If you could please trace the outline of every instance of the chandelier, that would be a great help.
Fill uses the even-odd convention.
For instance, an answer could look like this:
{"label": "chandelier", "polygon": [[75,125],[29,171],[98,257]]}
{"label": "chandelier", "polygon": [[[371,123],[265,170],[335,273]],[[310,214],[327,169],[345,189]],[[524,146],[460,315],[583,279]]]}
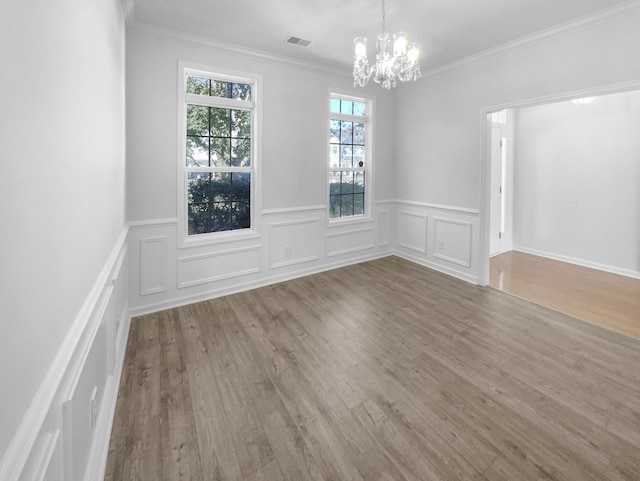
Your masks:
{"label": "chandelier", "polygon": [[406,33],[400,32],[390,36],[386,31],[385,19],[386,15],[385,6],[385,0],[382,0],[382,30],[377,36],[376,45],[378,49],[375,65],[369,66],[367,55],[367,37],[358,37],[354,39],[355,46],[353,75],[354,79],[354,86],[364,87],[369,81],[371,77],[384,88],[389,89],[396,86],[396,80],[406,82],[418,79],[421,75],[419,61],[420,52],[417,44],[410,43]]}

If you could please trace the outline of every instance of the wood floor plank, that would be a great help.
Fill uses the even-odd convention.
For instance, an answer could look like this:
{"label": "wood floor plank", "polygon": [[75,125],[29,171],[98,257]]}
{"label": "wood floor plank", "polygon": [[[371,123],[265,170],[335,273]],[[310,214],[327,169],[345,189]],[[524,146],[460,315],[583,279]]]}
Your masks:
{"label": "wood floor plank", "polygon": [[161,352],[160,365],[162,455],[163,481],[198,481],[203,479],[201,469],[200,452],[198,448],[188,377],[185,361],[185,343],[174,311],[166,311],[158,315],[159,332]]}
{"label": "wood floor plank", "polygon": [[[184,318],[180,316],[181,311],[177,311],[184,334],[186,359],[185,364],[189,379],[189,384],[193,410],[193,414],[200,454],[201,471],[203,479],[228,480],[242,479],[240,465],[234,448],[233,437],[223,406],[221,397],[218,387],[218,375],[204,341],[204,335],[199,326],[198,320],[190,315]],[[201,305],[189,314],[195,313],[196,317],[205,315],[205,307]]]}
{"label": "wood floor plank", "polygon": [[206,480],[376,481],[441,480],[499,481],[636,481],[640,480],[640,341],[488,288],[477,287],[396,257],[389,257],[133,319],[118,400],[105,479],[109,481]]}
{"label": "wood floor plank", "polygon": [[509,251],[492,258],[490,264],[490,286],[499,289],[577,317],[640,339],[640,280],[516,251]]}

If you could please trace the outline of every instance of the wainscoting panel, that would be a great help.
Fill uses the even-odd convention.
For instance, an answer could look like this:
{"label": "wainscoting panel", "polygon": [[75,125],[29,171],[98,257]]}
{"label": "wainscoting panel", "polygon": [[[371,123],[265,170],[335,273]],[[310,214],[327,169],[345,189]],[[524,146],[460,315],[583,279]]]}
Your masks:
{"label": "wainscoting panel", "polygon": [[272,269],[310,262],[316,261],[320,259],[320,217],[280,222],[273,222],[269,224],[270,253],[269,258],[269,268]]}
{"label": "wainscoting panel", "polygon": [[479,246],[479,211],[473,209],[409,201],[395,200],[396,208],[397,239],[394,250],[395,254],[406,259],[472,283],[478,283],[478,266],[477,257],[480,253],[473,251],[473,246]]}
{"label": "wainscoting panel", "polygon": [[166,291],[165,283],[166,275],[164,266],[167,253],[167,240],[166,236],[159,236],[157,237],[151,237],[140,239],[140,295],[147,295]]}
{"label": "wainscoting panel", "polygon": [[374,230],[372,226],[371,228],[362,228],[332,233],[326,235],[326,257],[330,257],[347,254],[372,249],[374,246]]}
{"label": "wainscoting panel", "polygon": [[404,210],[400,210],[398,220],[398,246],[423,254],[427,254],[427,242],[428,216],[422,213]]}
{"label": "wainscoting panel", "polygon": [[381,247],[389,246],[391,243],[391,214],[390,210],[379,210],[377,214],[378,234],[378,246]]}
{"label": "wainscoting panel", "polygon": [[226,250],[210,253],[178,258],[178,288],[182,288],[199,285],[260,272],[260,245]]}
{"label": "wainscoting panel", "polygon": [[129,326],[128,307],[128,254],[127,243],[129,228],[125,227],[71,327],[5,455],[0,466],[0,478],[4,481],[102,481],[106,464],[109,438]]}
{"label": "wainscoting panel", "polygon": [[435,246],[435,252],[433,256],[439,259],[466,267],[471,267],[471,232],[472,228],[471,223],[467,222],[441,218],[434,218]]}

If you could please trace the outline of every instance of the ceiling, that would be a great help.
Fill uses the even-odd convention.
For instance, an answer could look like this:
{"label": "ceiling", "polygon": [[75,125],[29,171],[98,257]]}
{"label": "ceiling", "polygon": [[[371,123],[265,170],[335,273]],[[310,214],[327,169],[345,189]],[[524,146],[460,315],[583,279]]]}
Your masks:
{"label": "ceiling", "polygon": [[[369,40],[369,56],[372,61],[375,38],[381,27],[381,0],[126,0],[128,7],[128,27],[134,30],[167,30],[174,34],[186,34],[315,63],[344,67],[352,63],[353,37],[366,36]],[[533,34],[619,5],[633,3],[626,0],[386,0],[386,23],[388,32],[404,31],[422,46],[421,66],[424,72]],[[312,44],[306,48],[285,42],[290,35],[310,40]]]}

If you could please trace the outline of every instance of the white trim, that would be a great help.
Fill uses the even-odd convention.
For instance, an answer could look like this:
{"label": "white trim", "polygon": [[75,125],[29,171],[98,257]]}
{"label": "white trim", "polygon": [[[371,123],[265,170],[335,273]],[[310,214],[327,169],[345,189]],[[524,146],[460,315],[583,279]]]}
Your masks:
{"label": "white trim", "polygon": [[144,274],[145,270],[144,259],[144,246],[152,244],[160,244],[163,252],[163,258],[166,257],[167,247],[167,239],[166,235],[141,238],[139,239],[140,259],[140,295],[143,296],[167,291],[166,290],[166,285],[165,270],[163,269],[161,273],[160,285],[149,288],[145,288],[144,284]]}
{"label": "white trim", "polygon": [[[437,226],[438,222],[442,223],[446,223],[458,225],[468,227],[468,237],[469,245],[468,256],[469,260],[468,262],[441,254],[437,253],[437,250],[433,255],[433,257],[450,262],[469,268],[471,267],[472,251],[472,224],[468,222],[442,218],[436,217],[434,219],[434,241],[437,237]],[[434,243],[434,245],[437,245],[437,239]]]}
{"label": "white trim", "polygon": [[370,249],[375,247],[374,243],[367,244],[360,246],[354,247],[333,252],[329,252],[327,243],[329,239],[334,238],[341,237],[368,232],[372,232],[375,230],[372,228],[367,228],[363,229],[358,229],[354,230],[331,233],[325,235],[325,256],[327,258],[346,254]]}
{"label": "white trim", "polygon": [[522,246],[515,246],[513,250],[519,252],[568,263],[579,266],[598,270],[618,275],[636,279],[640,279],[640,271],[636,271],[629,269],[621,268],[586,260],[538,250],[524,247]]}
{"label": "white trim", "polygon": [[319,218],[311,218],[309,219],[305,219],[285,221],[268,224],[270,228],[276,228],[294,225],[317,223],[321,222]]}
{"label": "white trim", "polygon": [[130,316],[135,317],[168,309],[208,300],[270,285],[291,280],[326,271],[359,263],[390,256],[392,254],[388,252],[379,252],[375,253],[338,261],[326,264],[316,265],[306,269],[279,274],[256,280],[243,282],[230,286],[218,288],[195,294],[169,300],[156,303],[139,306],[130,310]]}
{"label": "white trim", "polygon": [[181,274],[180,265],[184,265],[189,262],[232,254],[236,254],[255,251],[259,252],[262,246],[260,245],[246,247],[233,249],[211,253],[195,255],[183,257],[177,259],[177,285],[178,289],[204,284],[226,279],[257,273],[261,270],[259,267],[247,269],[226,274],[217,275],[211,276],[193,281],[188,281],[186,282],[181,279],[182,275]]}
{"label": "white trim", "polygon": [[325,210],[328,207],[325,205],[316,205],[314,206],[304,206],[289,208],[267,209],[263,210],[262,213],[263,216],[268,216],[272,215],[285,214],[295,213],[309,211]]}
{"label": "white trim", "polygon": [[[391,245],[391,222],[392,216],[390,210],[386,209],[387,210],[378,210],[376,213],[376,229],[378,237],[378,247],[386,247]],[[381,216],[387,216],[389,220],[389,232],[385,232],[389,240],[380,243],[381,231]]]}
{"label": "white trim", "polygon": [[289,261],[285,261],[274,263],[272,263],[269,267],[271,270],[294,265],[306,263],[316,261],[321,258],[318,256],[310,256],[304,258],[294,259]]}
{"label": "white trim", "polygon": [[474,284],[478,284],[478,280],[476,276],[456,269],[450,268],[441,264],[426,260],[425,258],[416,256],[409,253],[401,252],[397,252],[393,254],[399,257],[439,272],[446,275]]}
{"label": "white trim", "polygon": [[64,383],[68,370],[74,368],[73,363],[78,349],[90,321],[94,318],[93,314],[97,305],[103,294],[105,285],[109,282],[120,253],[124,246],[129,230],[129,226],[124,226],[108,258],[72,324],[26,412],[0,463],[0,478],[4,481],[17,481],[32,451],[45,420],[53,404],[57,393]]}
{"label": "white trim", "polygon": [[569,35],[605,22],[613,17],[626,14],[634,11],[640,8],[640,1],[636,0],[630,0],[569,21],[534,33],[506,43],[493,47],[434,68],[422,72],[422,77],[430,76],[469,64],[473,63],[488,57],[496,55],[526,46],[533,46],[557,37]]}
{"label": "white trim", "polygon": [[427,254],[428,242],[428,220],[429,216],[426,214],[409,211],[399,211],[398,216],[404,215],[419,218],[424,220],[425,243],[424,247],[416,246],[402,242],[398,240],[397,245],[401,247],[415,251],[423,254]]}
{"label": "white trim", "polygon": [[150,227],[155,227],[172,226],[178,223],[178,218],[165,218],[163,219],[154,219],[146,220],[132,221],[128,222],[128,227],[132,230]]}
{"label": "white trim", "polygon": [[[397,204],[401,204],[427,208],[454,212],[462,214],[473,215],[479,215],[480,211],[479,209],[468,208],[438,204],[427,203],[423,202],[412,201],[400,199],[396,199],[392,201]],[[385,202],[391,202],[390,200]]]}
{"label": "white trim", "polygon": [[[52,478],[48,476],[54,476],[54,479],[62,479],[61,465],[58,465],[61,446],[61,432],[59,428],[54,431],[44,435],[44,445],[37,460],[35,462],[36,466],[34,475],[32,479],[35,481],[47,481]],[[53,467],[53,472],[50,471]]]}
{"label": "white trim", "polygon": [[159,27],[145,25],[130,16],[126,22],[127,31],[131,34],[167,41],[186,44],[193,47],[201,48],[223,54],[241,58],[298,67],[309,71],[335,75],[344,78],[351,78],[351,71],[343,65],[333,65],[311,62],[269,52],[220,41],[197,35]]}

